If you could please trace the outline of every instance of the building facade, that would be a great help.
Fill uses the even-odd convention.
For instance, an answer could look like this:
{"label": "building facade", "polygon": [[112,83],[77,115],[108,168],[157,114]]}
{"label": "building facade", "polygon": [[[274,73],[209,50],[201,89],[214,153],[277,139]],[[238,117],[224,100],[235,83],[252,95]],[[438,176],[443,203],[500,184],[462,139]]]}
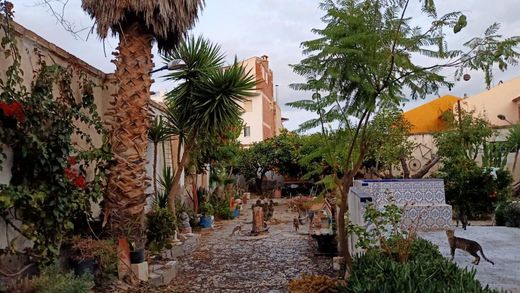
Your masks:
{"label": "building facade", "polygon": [[244,126],[241,134],[239,140],[243,146],[247,147],[253,144],[275,136],[279,134],[282,128],[282,123],[281,110],[277,102],[275,94],[275,86],[273,83],[273,73],[269,66],[268,56],[259,57],[253,57],[242,61],[242,65],[245,67],[246,71],[254,77],[257,83],[256,88],[256,95],[252,97],[247,98],[247,100],[241,104],[244,110],[242,117]]}

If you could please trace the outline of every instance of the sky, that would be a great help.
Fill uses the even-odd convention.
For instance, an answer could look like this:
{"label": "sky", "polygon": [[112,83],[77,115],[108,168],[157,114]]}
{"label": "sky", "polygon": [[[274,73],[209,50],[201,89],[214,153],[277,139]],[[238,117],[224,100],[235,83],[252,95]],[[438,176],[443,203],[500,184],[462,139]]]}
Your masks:
{"label": "sky", "polygon": [[[278,85],[278,102],[282,110],[282,116],[290,119],[283,124],[290,130],[295,130],[299,124],[307,120],[314,115],[285,106],[287,102],[310,98],[310,93],[295,91],[289,88],[290,84],[304,81],[301,77],[292,72],[290,64],[296,64],[303,58],[300,43],[317,37],[310,30],[324,27],[321,18],[325,13],[317,7],[320,1],[314,0],[205,0],[206,4],[190,34],[197,36],[201,35],[220,45],[227,58],[227,62],[232,62],[235,56],[240,60],[255,56],[268,55],[270,64],[274,77],[274,83]],[[15,20],[19,23],[97,68],[107,73],[114,72],[111,52],[115,50],[118,42],[115,38],[106,39],[104,44],[95,34],[87,34],[94,22],[81,10],[81,0],[69,0],[64,10],[64,18],[73,25],[76,30],[85,29],[75,36],[66,30],[56,20],[49,7],[41,4],[42,0],[11,0],[15,5]],[[520,34],[520,19],[518,15],[520,0],[466,0],[462,1],[444,0],[436,0],[439,15],[455,10],[461,11],[468,17],[468,25],[462,32],[447,39],[451,48],[461,48],[461,44],[473,37],[482,35],[485,29],[495,21],[501,24],[500,33],[507,37]],[[486,90],[483,75],[479,72],[468,72],[471,76],[470,82],[460,81],[450,90],[441,88],[439,95],[450,94],[462,97],[465,93],[470,96]],[[495,71],[494,84],[511,79],[519,75],[519,67],[511,67],[505,72]],[[158,92],[170,90],[173,86],[165,81],[158,74],[153,77],[156,81],[151,90]],[[405,111],[438,97],[433,95],[424,100],[412,101],[404,106]],[[408,16],[418,16],[419,0],[414,0]],[[61,13],[64,0],[52,0],[55,12]],[[163,65],[159,54],[155,52],[155,63],[158,68]],[[416,23],[424,27],[428,24],[425,19],[417,18]],[[449,80],[454,80],[452,71],[444,72]]]}

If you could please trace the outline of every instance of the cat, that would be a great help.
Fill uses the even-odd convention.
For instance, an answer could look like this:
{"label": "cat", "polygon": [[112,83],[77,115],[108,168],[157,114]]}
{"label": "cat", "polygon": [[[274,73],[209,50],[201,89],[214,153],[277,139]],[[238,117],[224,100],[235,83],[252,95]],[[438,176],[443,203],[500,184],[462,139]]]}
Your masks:
{"label": "cat", "polygon": [[293,221],[293,225],[296,232],[298,232],[299,226],[299,220],[296,218],[294,218]]}
{"label": "cat", "polygon": [[475,241],[457,237],[456,238],[454,234],[454,230],[447,230],[446,232],[451,251],[451,260],[453,260],[456,248],[461,249],[471,254],[476,259],[471,263],[478,265],[480,261],[480,257],[477,253],[479,250],[484,259],[493,265],[495,264],[491,260],[487,259],[483,252],[481,245]]}
{"label": "cat", "polygon": [[241,234],[242,232],[242,225],[240,224],[236,226],[233,230],[230,236],[231,237],[235,235],[235,233]]}

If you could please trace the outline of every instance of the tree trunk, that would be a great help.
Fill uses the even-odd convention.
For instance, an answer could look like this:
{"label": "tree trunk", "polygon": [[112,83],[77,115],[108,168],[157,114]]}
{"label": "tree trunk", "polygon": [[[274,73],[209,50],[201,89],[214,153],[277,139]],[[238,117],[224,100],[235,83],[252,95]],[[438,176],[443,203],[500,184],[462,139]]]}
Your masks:
{"label": "tree trunk", "polygon": [[181,192],[180,180],[185,166],[188,161],[190,155],[190,151],[194,143],[188,143],[185,147],[181,160],[178,162],[177,166],[173,180],[172,188],[168,195],[168,202],[170,210],[175,214],[176,212],[175,208],[176,200],[177,196],[180,196]]}
{"label": "tree trunk", "polygon": [[346,266],[346,270],[345,275],[348,276],[352,270],[353,259],[348,246],[348,235],[349,233],[348,228],[345,222],[345,215],[348,211],[348,197],[350,189],[354,179],[355,174],[359,171],[365,157],[367,145],[363,143],[360,148],[360,152],[356,162],[353,166],[351,170],[346,170],[342,179],[341,184],[340,193],[341,191],[341,199],[339,212],[338,217],[338,223],[337,228],[340,247],[340,256],[343,256],[345,261]]}
{"label": "tree trunk", "polygon": [[416,179],[420,179],[424,177],[429,171],[432,167],[436,165],[440,160],[440,158],[439,156],[435,156],[427,162],[417,173],[412,176],[412,178]]}
{"label": "tree trunk", "polygon": [[400,160],[403,171],[403,178],[405,179],[409,179],[410,177],[410,172],[405,158],[403,157],[401,157]]}
{"label": "tree trunk", "polygon": [[149,184],[149,179],[146,175],[146,154],[148,143],[150,87],[152,83],[150,72],[153,68],[151,49],[152,49],[152,37],[141,28],[139,23],[134,24],[123,27],[120,36],[119,52],[113,53],[116,57],[116,71],[114,76],[118,86],[118,91],[111,103],[111,107],[107,113],[110,118],[107,122],[110,130],[110,140],[114,163],[109,169],[108,175],[107,192],[105,198],[105,223],[109,223],[109,229],[115,233],[128,233],[128,222],[143,224],[143,214],[146,198],[145,191]]}
{"label": "tree trunk", "polygon": [[[157,157],[158,143],[156,142],[154,142],[154,152],[153,171],[153,181],[154,195],[157,195]],[[165,165],[164,166],[165,168]]]}

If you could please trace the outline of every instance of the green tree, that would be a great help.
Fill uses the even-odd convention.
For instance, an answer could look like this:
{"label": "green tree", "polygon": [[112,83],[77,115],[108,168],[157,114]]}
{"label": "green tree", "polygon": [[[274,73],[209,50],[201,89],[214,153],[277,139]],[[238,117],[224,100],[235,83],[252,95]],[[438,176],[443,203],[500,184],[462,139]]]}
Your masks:
{"label": "green tree", "polygon": [[[195,38],[191,37],[185,42],[181,43],[177,49],[170,55],[164,57],[166,61],[180,60],[185,64],[180,69],[168,74],[167,79],[178,85],[172,91],[168,92],[166,98],[168,124],[173,133],[178,136],[180,141],[176,168],[173,183],[173,187],[169,194],[169,207],[175,211],[175,199],[180,192],[180,180],[182,172],[190,160],[193,150],[197,149],[206,138],[221,136],[223,132],[235,127],[243,110],[239,104],[245,98],[253,96],[256,83],[253,77],[236,61],[231,65],[225,68],[223,63],[224,57],[220,51],[220,47],[201,37]],[[181,156],[181,146],[183,151]]]}
{"label": "green tree", "polygon": [[[491,70],[495,64],[501,64],[500,70],[505,70],[508,64],[516,64],[519,55],[515,50],[519,42],[519,37],[504,39],[496,35],[497,25],[490,27],[481,38],[475,38],[466,44],[468,48],[466,52],[459,50],[448,50],[445,37],[447,29],[452,29],[455,34],[466,25],[466,18],[461,12],[454,12],[438,17],[433,0],[422,1],[422,14],[432,22],[425,30],[414,24],[408,10],[410,4],[416,1],[402,0],[326,0],[319,5],[327,13],[323,18],[326,27],[312,30],[318,35],[318,39],[302,42],[303,53],[307,55],[299,64],[292,66],[295,72],[307,78],[309,82],[292,85],[295,89],[315,92],[321,94],[322,98],[291,103],[294,107],[312,111],[319,114],[319,118],[303,123],[302,128],[312,128],[328,122],[338,122],[340,128],[349,134],[345,136],[347,148],[346,156],[342,163],[342,177],[337,180],[341,196],[339,202],[338,233],[341,254],[345,257],[347,265],[351,269],[352,260],[347,244],[348,233],[344,215],[348,210],[347,197],[355,175],[361,166],[369,148],[368,127],[374,113],[390,106],[397,106],[406,94],[413,99],[425,97],[429,94],[436,93],[440,87],[448,87],[452,85],[440,71],[444,68],[487,68]],[[434,65],[422,65],[413,57],[418,54],[432,58]],[[328,139],[328,144],[337,142]]]}
{"label": "green tree", "polygon": [[289,132],[285,129],[281,134],[263,141],[254,143],[251,147],[242,151],[240,160],[239,168],[243,176],[248,180],[254,179],[257,191],[261,191],[262,179],[268,171],[274,171],[281,175],[300,178],[305,173],[302,169],[299,163],[300,155],[301,139],[298,134]]}
{"label": "green tree", "polygon": [[368,131],[370,138],[370,143],[364,163],[365,167],[371,167],[378,172],[388,171],[388,176],[378,174],[382,177],[392,176],[392,167],[399,164],[410,156],[415,144],[409,139],[411,124],[404,118],[402,110],[395,108],[385,108],[375,115],[368,127]]}
{"label": "green tree", "polygon": [[[503,169],[508,151],[504,143],[496,142],[489,142],[496,134],[487,120],[482,117],[476,116],[474,112],[468,112],[457,108],[456,112],[446,112],[444,117],[448,123],[449,130],[435,134],[434,138],[442,164],[439,175],[445,180],[445,185],[447,201],[451,203],[458,212],[458,216],[465,227],[467,217],[471,214],[491,213],[494,199],[500,200],[509,198],[511,191],[511,176],[508,171]],[[482,154],[481,165],[476,161],[478,154]],[[493,172],[491,167],[500,169]]]}

